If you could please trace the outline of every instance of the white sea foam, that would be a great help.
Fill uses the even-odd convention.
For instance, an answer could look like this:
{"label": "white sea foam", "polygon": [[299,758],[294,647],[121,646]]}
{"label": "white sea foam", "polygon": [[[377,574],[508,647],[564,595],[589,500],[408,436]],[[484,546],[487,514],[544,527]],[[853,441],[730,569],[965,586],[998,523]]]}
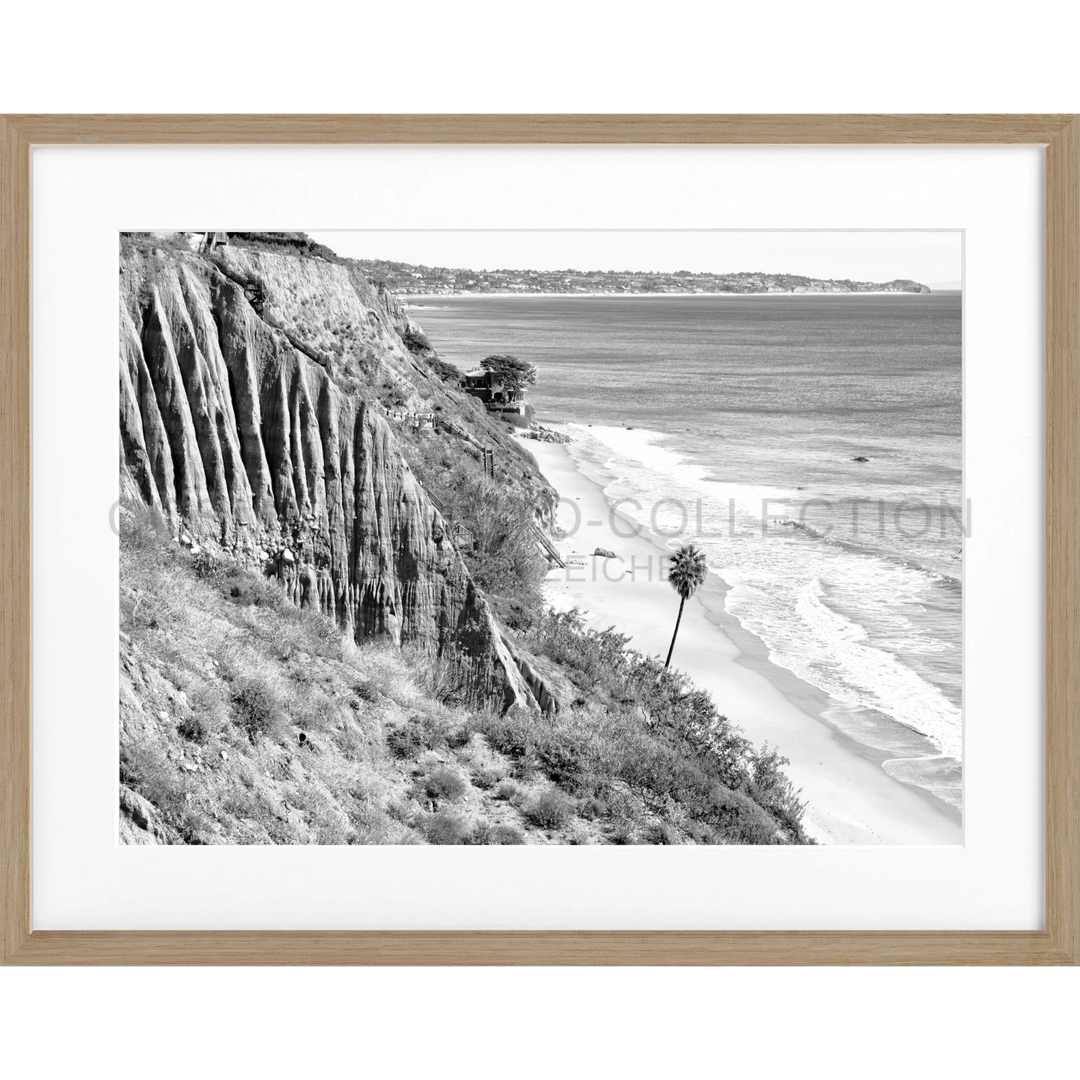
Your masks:
{"label": "white sea foam", "polygon": [[[961,752],[961,711],[940,688],[918,672],[911,662],[955,650],[956,645],[935,635],[924,611],[942,585],[936,577],[913,565],[849,547],[770,521],[762,535],[762,500],[799,499],[794,490],[710,481],[707,469],[670,446],[670,437],[653,430],[575,426],[579,449],[602,463],[614,478],[605,491],[621,501],[621,510],[677,543],[693,539],[705,549],[710,565],[730,586],[726,609],[767,646],[772,661],[829,695],[834,707],[831,719],[850,734],[872,745],[888,745],[872,731],[875,717],[884,717],[928,738],[944,759],[959,759]],[[770,512],[782,516],[782,505],[769,505]]]}
{"label": "white sea foam", "polygon": [[744,525],[747,518],[760,519],[763,503],[767,501],[769,514],[778,514],[783,503],[799,499],[799,492],[792,488],[711,481],[707,467],[689,460],[684,453],[663,444],[672,437],[663,432],[637,428],[596,427],[568,424],[578,442],[599,456],[616,479],[607,493],[641,502],[646,523],[668,536],[724,533],[728,528],[732,499],[737,517]]}
{"label": "white sea foam", "polygon": [[[824,591],[820,581],[813,579],[800,589],[796,606],[801,628],[812,634],[821,651],[829,651],[829,666],[807,664],[819,681],[837,700],[882,711],[905,726],[929,737],[946,756],[959,757],[961,751],[959,713],[940,690],[923,680],[893,654],[870,645],[866,629],[828,607],[824,600]],[[784,651],[799,666],[799,649],[793,647]]]}

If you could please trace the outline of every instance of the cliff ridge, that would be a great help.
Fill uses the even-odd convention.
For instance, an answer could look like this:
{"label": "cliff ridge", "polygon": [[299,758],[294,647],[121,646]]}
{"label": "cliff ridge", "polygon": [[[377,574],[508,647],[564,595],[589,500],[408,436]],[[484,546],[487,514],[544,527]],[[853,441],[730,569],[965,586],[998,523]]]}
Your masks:
{"label": "cliff ridge", "polygon": [[[409,323],[393,299],[348,268],[316,259],[232,248],[202,253],[149,243],[127,246],[122,265],[120,405],[122,496],[158,510],[180,542],[232,558],[279,580],[294,603],[330,616],[357,641],[379,637],[467,658],[483,693],[506,704],[533,701],[483,597],[456,549],[449,528],[408,465],[377,390],[388,391],[407,408],[431,407],[434,394],[422,395],[434,378],[400,338]],[[439,399],[453,404],[454,389],[439,386]]]}

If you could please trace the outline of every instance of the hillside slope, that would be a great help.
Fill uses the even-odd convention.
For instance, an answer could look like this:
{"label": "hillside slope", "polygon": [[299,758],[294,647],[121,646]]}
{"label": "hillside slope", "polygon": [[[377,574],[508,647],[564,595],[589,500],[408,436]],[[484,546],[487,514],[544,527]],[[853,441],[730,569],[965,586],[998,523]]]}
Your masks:
{"label": "hillside slope", "polygon": [[545,612],[540,589],[547,563],[537,554],[536,529],[550,525],[555,495],[526,450],[466,394],[395,300],[349,264],[288,233],[207,252],[179,237],[124,237],[121,270],[120,821],[124,843],[802,843],[801,806],[773,751],[752,747],[684,677],[628,650],[619,634],[587,632],[578,616]]}
{"label": "hillside slope", "polygon": [[120,613],[120,839],[125,844],[622,844],[651,843],[776,844],[802,841],[799,805],[772,752],[756,753],[687,681],[623,650],[618,635],[581,633],[567,617],[552,617],[528,638],[549,678],[563,664],[561,678],[579,698],[576,706],[549,712],[494,708],[471,695],[458,667],[412,647],[371,640],[358,645],[325,615],[293,605],[280,583],[223,558],[185,551],[146,507],[123,511]]}
{"label": "hillside slope", "polygon": [[[414,356],[401,340],[391,300],[344,267],[309,258],[231,248],[207,256],[150,242],[126,246],[121,272],[121,495],[156,509],[183,540],[276,575],[296,604],[328,614],[358,641],[374,637],[470,657],[477,686],[493,698],[527,703],[527,691],[439,513],[407,464],[387,415],[386,397],[402,408],[458,414],[472,406]],[[546,485],[510,440],[489,439],[502,458],[514,457],[515,472],[537,500],[546,494]]]}

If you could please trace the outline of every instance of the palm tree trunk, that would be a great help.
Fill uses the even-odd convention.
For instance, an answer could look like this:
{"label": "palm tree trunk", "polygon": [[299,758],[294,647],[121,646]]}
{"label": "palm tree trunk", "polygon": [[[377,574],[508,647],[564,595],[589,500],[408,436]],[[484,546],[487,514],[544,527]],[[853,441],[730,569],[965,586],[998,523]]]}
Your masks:
{"label": "palm tree trunk", "polygon": [[666,661],[665,662],[665,668],[669,667],[682,615],[685,602],[685,597],[681,597],[680,606],[674,631]]}

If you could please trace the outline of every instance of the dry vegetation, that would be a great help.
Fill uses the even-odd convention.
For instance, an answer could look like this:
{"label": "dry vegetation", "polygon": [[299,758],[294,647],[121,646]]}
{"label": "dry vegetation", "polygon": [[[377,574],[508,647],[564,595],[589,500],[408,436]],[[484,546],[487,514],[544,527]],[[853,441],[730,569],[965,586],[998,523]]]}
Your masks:
{"label": "dry vegetation", "polygon": [[292,607],[276,583],[226,561],[184,551],[145,508],[124,512],[121,554],[121,828],[127,842],[289,844],[764,843],[800,840],[797,805],[772,756],[755,754],[677,674],[628,701],[616,699],[655,677],[648,661],[626,651],[619,635],[586,635],[572,616],[546,616],[523,639],[545,663],[563,663],[580,697],[574,706],[546,718],[518,710],[501,715],[459,695],[452,660],[413,655],[388,646],[352,644],[328,618]]}
{"label": "dry vegetation", "polygon": [[[291,233],[241,239],[257,256],[218,252],[211,261],[236,279],[241,261],[255,277],[244,281],[263,315],[322,356],[342,391],[439,417],[432,430],[394,421],[398,448],[443,513],[472,578],[487,598],[508,642],[558,702],[546,712],[498,712],[474,698],[455,658],[399,650],[387,644],[356,645],[329,619],[293,606],[275,581],[222,557],[182,548],[144,506],[125,508],[122,522],[120,620],[121,830],[125,842],[295,844],[800,843],[802,808],[773,751],[753,748],[685,677],[629,650],[616,631],[586,632],[576,614],[545,613],[541,585],[547,567],[536,547],[535,525],[550,524],[555,497],[530,454],[479,403],[456,388],[457,376],[387,304],[346,260],[334,260]],[[124,239],[125,287],[149,294],[167,262],[206,263],[181,238],[133,236]],[[484,475],[482,452],[495,454],[495,478]]]}
{"label": "dry vegetation", "polygon": [[517,467],[524,481],[538,470],[527,451],[514,441],[510,453],[503,456],[498,480],[485,477],[477,448],[451,436],[418,431],[405,434],[401,442],[407,461],[428,492],[437,498],[444,517],[455,531],[455,541],[473,578],[485,594],[502,625],[515,629],[527,628],[543,607],[541,584],[548,565],[539,552],[532,530],[536,517],[535,504],[524,488],[508,483],[507,473]]}

